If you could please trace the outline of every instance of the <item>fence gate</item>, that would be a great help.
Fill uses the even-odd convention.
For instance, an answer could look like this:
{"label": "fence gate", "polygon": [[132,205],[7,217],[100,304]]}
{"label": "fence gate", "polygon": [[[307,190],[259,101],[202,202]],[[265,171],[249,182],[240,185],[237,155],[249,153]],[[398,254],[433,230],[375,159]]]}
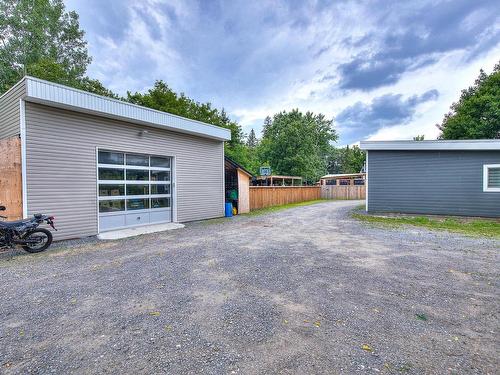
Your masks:
{"label": "fence gate", "polygon": [[321,199],[331,199],[354,200],[361,200],[366,198],[366,185],[342,185],[338,186],[334,185],[321,185]]}

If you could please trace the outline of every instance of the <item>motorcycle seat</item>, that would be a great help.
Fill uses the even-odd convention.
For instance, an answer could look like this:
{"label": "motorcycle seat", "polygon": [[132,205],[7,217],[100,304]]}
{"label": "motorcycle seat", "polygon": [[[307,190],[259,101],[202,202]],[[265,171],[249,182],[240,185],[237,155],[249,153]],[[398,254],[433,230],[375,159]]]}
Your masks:
{"label": "motorcycle seat", "polygon": [[27,219],[22,219],[24,220],[10,221],[0,221],[0,227],[15,227],[21,224],[27,223],[31,220]]}

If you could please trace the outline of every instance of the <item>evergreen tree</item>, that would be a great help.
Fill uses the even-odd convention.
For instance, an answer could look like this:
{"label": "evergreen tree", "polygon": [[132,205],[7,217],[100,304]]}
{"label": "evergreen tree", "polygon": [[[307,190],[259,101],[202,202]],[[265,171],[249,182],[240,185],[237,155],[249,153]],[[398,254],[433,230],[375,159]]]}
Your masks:
{"label": "evergreen tree", "polygon": [[247,138],[247,146],[252,149],[254,149],[256,146],[257,148],[258,142],[257,137],[256,137],[254,129],[252,128]]}
{"label": "evergreen tree", "polygon": [[267,129],[271,126],[272,122],[272,118],[270,116],[266,116],[265,120],[264,121],[262,132],[263,136],[265,136]]}

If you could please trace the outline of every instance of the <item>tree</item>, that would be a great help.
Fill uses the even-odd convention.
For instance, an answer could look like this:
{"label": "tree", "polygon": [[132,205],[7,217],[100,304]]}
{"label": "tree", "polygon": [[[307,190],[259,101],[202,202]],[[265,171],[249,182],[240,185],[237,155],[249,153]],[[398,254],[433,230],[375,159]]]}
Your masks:
{"label": "tree", "polygon": [[84,77],[84,78],[79,80],[73,84],[74,87],[85,91],[91,92],[98,95],[106,96],[114,98],[124,100],[116,94],[110,90],[104,87],[104,86],[100,81],[96,79],[92,79],[88,77]]}
{"label": "tree", "polygon": [[366,157],[366,153],[356,146],[351,147],[347,146],[343,148],[334,148],[330,154],[328,160],[328,173],[336,174],[347,173],[359,173],[363,168],[365,163]]}
{"label": "tree", "polygon": [[425,135],[416,135],[418,136],[414,136],[413,139],[415,141],[423,141],[425,139]]}
{"label": "tree", "polygon": [[121,99],[119,96],[108,89],[98,80],[90,78],[86,76],[78,79],[70,79],[62,66],[52,60],[45,58],[31,65],[29,74],[33,76],[53,82],[64,84],[85,91],[94,93],[99,95],[111,97],[117,99]]}
{"label": "tree", "polygon": [[436,125],[441,131],[440,139],[496,139],[500,138],[500,61],[494,68],[492,73],[488,76],[482,69],[473,86],[463,90],[462,91],[459,101],[451,105],[450,112],[445,115],[441,124]]}
{"label": "tree", "polygon": [[258,140],[255,134],[255,132],[253,128],[252,128],[247,138],[247,143],[246,143],[249,148],[254,149],[258,144]]}
{"label": "tree", "polygon": [[259,168],[261,165],[259,155],[259,141],[256,136],[254,129],[251,129],[246,141],[247,157],[246,159],[247,163],[245,167],[253,173],[258,174]]}
{"label": "tree", "polygon": [[284,111],[274,115],[273,119],[266,121],[260,146],[260,160],[269,162],[275,174],[295,175],[304,177],[306,181],[311,182],[315,181],[326,172],[326,165],[328,156],[332,148],[329,142],[337,140],[337,135],[333,127],[333,120],[327,120],[323,114],[316,115],[310,112],[304,114],[296,108],[290,112]]}
{"label": "tree", "polygon": [[178,94],[171,89],[164,81],[160,80],[155,82],[153,88],[144,93],[135,93],[127,92],[126,101],[136,104],[199,121],[223,127],[231,131],[231,139],[226,145],[225,150],[225,154],[240,164],[247,168],[251,167],[249,151],[243,141],[244,136],[240,125],[230,119],[224,109],[220,110],[216,108],[212,107],[211,103],[200,103],[186,96],[184,93]]}
{"label": "tree", "polygon": [[244,166],[248,167],[258,163],[250,153],[243,140],[244,136],[241,127],[228,117],[224,109],[218,110],[209,103],[199,103],[182,94],[177,94],[162,81],[157,81],[152,89],[145,93],[127,93],[126,97],[122,98],[103,86],[101,82],[85,75],[87,67],[91,61],[84,36],[84,32],[80,28],[77,12],[66,12],[63,0],[0,0],[0,94],[6,91],[26,74],[98,94],[111,97],[226,128],[231,131],[231,140],[226,144],[225,151],[228,156]]}
{"label": "tree", "polygon": [[266,116],[265,120],[264,121],[262,132],[263,134],[267,132],[266,131],[272,124],[272,118],[270,116]]}
{"label": "tree", "polygon": [[84,33],[79,27],[78,15],[74,12],[66,12],[63,0],[5,0],[0,3],[0,91],[5,91],[20,79],[25,73],[67,84],[76,80],[83,78],[87,67],[91,60],[87,51],[87,43],[84,39]]}

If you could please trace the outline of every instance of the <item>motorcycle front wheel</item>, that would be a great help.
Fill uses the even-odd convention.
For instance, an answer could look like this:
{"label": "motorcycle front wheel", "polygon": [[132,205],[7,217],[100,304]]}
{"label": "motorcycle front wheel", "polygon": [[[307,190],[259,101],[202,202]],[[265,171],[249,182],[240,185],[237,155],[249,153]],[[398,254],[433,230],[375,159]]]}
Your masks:
{"label": "motorcycle front wheel", "polygon": [[25,251],[32,253],[36,253],[41,252],[47,249],[51,245],[53,238],[52,233],[44,228],[38,228],[26,234],[23,238],[23,240],[32,242],[22,246]]}

